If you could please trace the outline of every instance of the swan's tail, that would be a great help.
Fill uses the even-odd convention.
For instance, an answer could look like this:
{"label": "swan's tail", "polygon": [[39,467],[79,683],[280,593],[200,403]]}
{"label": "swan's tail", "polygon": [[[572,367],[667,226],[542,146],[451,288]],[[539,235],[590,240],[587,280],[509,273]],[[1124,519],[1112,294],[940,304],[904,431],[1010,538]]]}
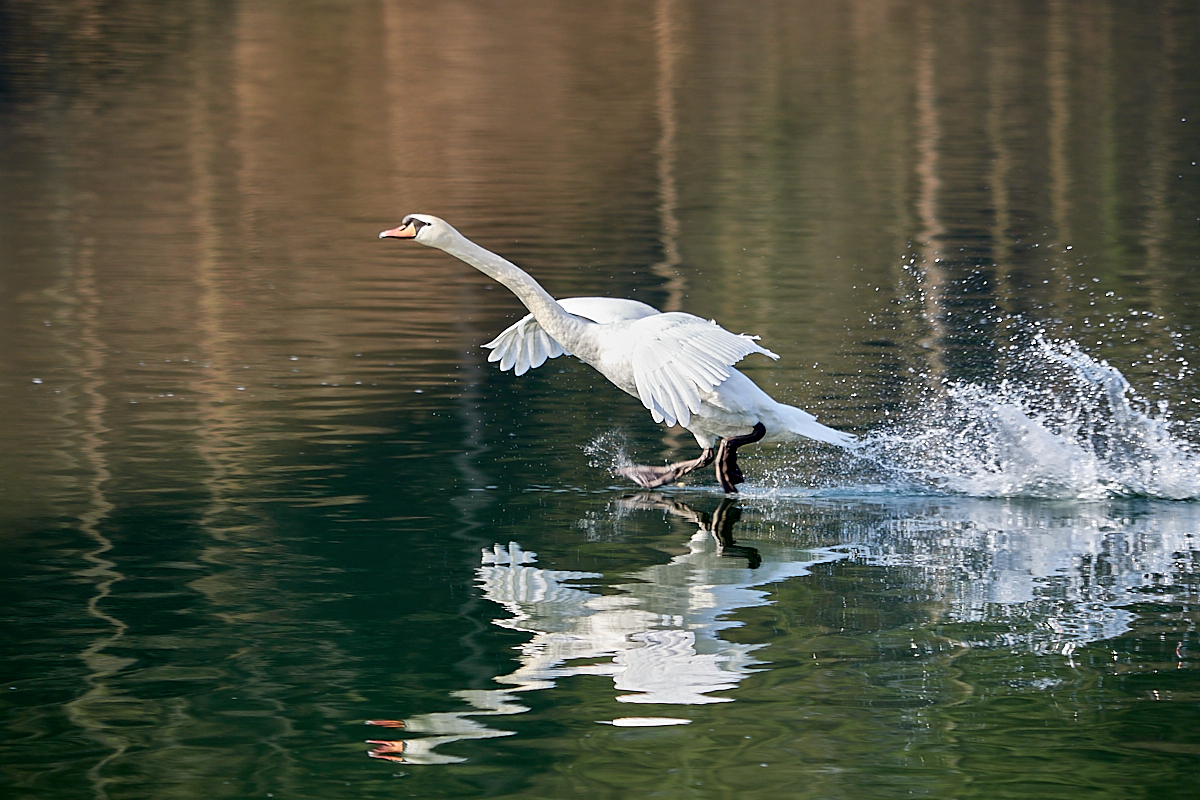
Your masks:
{"label": "swan's tail", "polygon": [[798,436],[845,447],[854,447],[858,440],[854,435],[833,429],[818,422],[813,415],[801,409],[783,404],[779,404],[776,410],[784,427]]}

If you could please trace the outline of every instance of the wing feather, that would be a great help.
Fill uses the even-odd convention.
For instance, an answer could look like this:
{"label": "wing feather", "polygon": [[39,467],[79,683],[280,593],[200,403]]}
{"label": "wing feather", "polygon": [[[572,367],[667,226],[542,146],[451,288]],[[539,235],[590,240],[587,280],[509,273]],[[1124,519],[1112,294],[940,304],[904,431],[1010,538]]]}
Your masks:
{"label": "wing feather", "polygon": [[[490,363],[500,362],[499,366],[502,371],[513,369],[517,376],[542,365],[549,359],[571,354],[545,332],[531,314],[527,314],[482,347],[492,350],[487,357]],[[607,323],[632,320],[659,314],[658,310],[641,302],[620,298],[581,297],[564,299],[559,302],[569,313],[600,323]]]}
{"label": "wing feather", "polygon": [[[637,394],[656,422],[686,425],[701,406],[703,395],[719,386],[730,377],[734,365],[747,355],[759,353],[775,359],[779,356],[756,343],[758,337],[728,332],[712,321],[679,312],[659,313],[656,309],[637,301],[609,298],[569,298],[559,301],[568,312],[598,323],[631,322],[628,332],[631,343],[630,362]],[[517,321],[484,347],[491,349],[488,360],[520,375],[568,352],[544,331],[531,314]]]}
{"label": "wing feather", "polygon": [[493,340],[482,346],[492,351],[488,356],[488,361],[493,363],[498,361],[501,370],[506,371],[515,368],[515,375],[522,375],[530,369],[541,366],[548,359],[557,357],[568,353],[541,328],[530,313],[507,328]]}
{"label": "wing feather", "polygon": [[686,426],[701,406],[701,395],[714,389],[730,376],[732,367],[747,355],[757,352],[775,359],[779,357],[756,343],[757,337],[732,333],[709,321],[687,314],[674,312],[638,320],[633,327],[635,343],[631,359],[638,396],[656,421]]}

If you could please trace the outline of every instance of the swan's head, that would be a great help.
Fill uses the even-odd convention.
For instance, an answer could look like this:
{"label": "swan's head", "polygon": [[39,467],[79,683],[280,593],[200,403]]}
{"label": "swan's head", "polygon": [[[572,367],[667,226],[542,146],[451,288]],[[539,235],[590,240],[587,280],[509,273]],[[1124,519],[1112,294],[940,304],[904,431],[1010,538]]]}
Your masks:
{"label": "swan's head", "polygon": [[460,234],[451,226],[443,220],[434,216],[422,214],[408,214],[398,227],[383,231],[379,234],[379,238],[411,239],[431,247],[443,248],[456,238],[462,238]]}

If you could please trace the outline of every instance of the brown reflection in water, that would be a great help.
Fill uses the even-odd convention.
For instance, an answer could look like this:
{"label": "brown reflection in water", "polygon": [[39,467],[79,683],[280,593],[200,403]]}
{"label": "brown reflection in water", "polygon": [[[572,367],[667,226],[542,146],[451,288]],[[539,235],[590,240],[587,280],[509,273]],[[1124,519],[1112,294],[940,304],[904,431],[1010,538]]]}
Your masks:
{"label": "brown reflection in water", "polygon": [[941,176],[939,166],[940,129],[937,102],[936,53],[929,8],[924,8],[918,24],[916,84],[917,135],[916,139],[918,188],[917,206],[921,227],[918,237],[918,288],[921,297],[924,323],[928,328],[928,334],[920,343],[928,352],[928,377],[937,386],[946,371],[944,346],[947,333],[943,295],[947,278],[942,262],[942,244],[947,232],[941,220],[940,202]]}
{"label": "brown reflection in water", "polygon": [[[1178,156],[1171,147],[1167,127],[1173,120],[1173,105],[1177,96],[1176,68],[1179,37],[1175,27],[1176,2],[1164,2],[1158,12],[1158,35],[1161,40],[1160,57],[1153,71],[1152,80],[1153,88],[1148,123],[1147,186],[1147,210],[1142,236],[1142,245],[1145,251],[1145,273],[1157,277],[1170,270],[1168,262],[1173,256],[1168,252],[1167,243],[1170,233],[1172,209],[1168,202],[1171,164]],[[1147,281],[1146,309],[1166,308],[1170,284],[1160,279]],[[1160,325],[1159,335],[1165,334]]]}
{"label": "brown reflection in water", "polygon": [[94,591],[86,603],[85,614],[103,623],[105,630],[79,654],[87,670],[83,679],[87,689],[64,706],[68,718],[91,738],[109,751],[86,772],[98,798],[107,796],[106,765],[123,755],[134,742],[122,728],[141,717],[140,704],[113,688],[111,680],[136,660],[106,652],[125,636],[129,625],[106,609],[106,600],[112,595],[114,585],[125,578],[117,563],[105,555],[114,548],[102,525],[115,506],[106,495],[106,485],[112,476],[103,442],[106,434],[105,413],[108,402],[102,388],[107,348],[97,332],[97,320],[102,304],[95,282],[91,248],[86,245],[78,251],[74,296],[80,304],[76,317],[80,347],[79,380],[79,448],[86,477],[84,489],[85,510],[79,516],[79,531],[95,545],[81,556],[90,565],[75,574],[94,584]]}
{"label": "brown reflection in water", "polygon": [[[988,82],[987,130],[988,144],[993,154],[988,179],[991,188],[994,222],[991,234],[992,253],[996,266],[997,281],[1007,282],[1011,280],[1009,273],[1011,254],[1010,228],[1012,211],[1009,184],[1015,156],[1006,135],[1006,122],[1007,110],[1012,101],[1010,97],[1012,49],[1006,39],[999,35],[1003,22],[994,17],[986,32],[994,43],[989,49]],[[1011,314],[1014,310],[1006,298],[1002,298],[1003,308]]]}
{"label": "brown reflection in water", "polygon": [[[244,638],[234,650],[225,640],[204,643],[227,650],[229,664],[222,669],[224,684],[233,686],[239,701],[255,709],[256,746],[239,750],[236,767],[227,754],[222,760],[223,773],[269,775],[275,784],[293,791],[297,760],[287,740],[296,736],[290,707],[278,697],[281,688],[273,660],[260,651],[263,626],[288,619],[277,611],[280,602],[302,610],[305,601],[282,591],[274,569],[263,569],[259,560],[268,559],[277,533],[249,499],[266,489],[267,447],[254,445],[262,439],[262,421],[239,400],[238,349],[244,313],[239,307],[239,280],[224,255],[249,238],[245,229],[231,219],[230,205],[254,216],[254,204],[264,193],[242,184],[234,201],[221,190],[231,181],[224,160],[232,156],[245,166],[254,150],[242,137],[245,103],[232,103],[229,80],[251,72],[244,41],[254,33],[239,27],[227,32],[214,30],[191,56],[190,123],[191,223],[197,235],[192,256],[197,294],[196,325],[199,357],[206,367],[190,388],[197,394],[196,451],[203,465],[201,483],[206,491],[197,522],[206,537],[198,541],[196,560],[204,566],[203,574],[186,585],[204,600],[203,606],[223,631],[219,638]],[[190,743],[207,725],[204,714],[181,702],[163,727],[162,738]],[[192,782],[217,779],[211,748],[191,746],[177,750],[171,767],[183,770]],[[313,636],[312,661],[347,672],[347,658],[325,638]],[[219,47],[223,34],[236,38],[230,54]],[[258,554],[259,559],[247,558],[247,550]]]}
{"label": "brown reflection in water", "polygon": [[[678,167],[678,111],[675,98],[681,44],[680,19],[684,13],[682,5],[675,0],[657,0],[655,10],[655,45],[657,61],[655,102],[660,135],[656,148],[659,204],[659,224],[662,242],[662,258],[650,266],[651,272],[661,279],[665,300],[657,307],[666,312],[686,310],[684,300],[688,288],[684,270],[680,269],[680,247],[679,196],[676,174]],[[664,446],[661,455],[667,462],[677,460],[683,452],[692,446],[694,440],[682,427],[670,427],[664,434]]]}
{"label": "brown reflection in water", "polygon": [[[395,165],[388,173],[392,214],[421,210],[441,215],[482,244],[520,257],[521,248],[496,242],[570,244],[586,229],[593,244],[620,248],[654,208],[653,191],[656,96],[653,10],[638,2],[611,3],[605,10],[555,3],[534,2],[518,4],[384,4],[383,11],[385,73],[380,101],[388,116],[385,158]],[[585,271],[577,285],[596,293],[599,275]],[[541,279],[545,266],[523,261]],[[589,293],[572,288],[559,295]]]}
{"label": "brown reflection in water", "polygon": [[1071,123],[1070,114],[1068,77],[1066,73],[1068,54],[1067,50],[1064,0],[1051,0],[1048,7],[1046,58],[1049,116],[1047,137],[1050,163],[1050,206],[1058,250],[1072,241],[1068,216],[1069,208],[1070,177],[1067,158],[1067,135]]}
{"label": "brown reflection in water", "polygon": [[677,0],[657,0],[655,12],[655,45],[658,58],[656,108],[661,134],[657,147],[659,204],[663,257],[650,268],[661,278],[667,297],[659,309],[666,312],[683,310],[683,297],[686,291],[686,280],[680,271],[679,240],[680,227],[678,213],[679,198],[676,177],[678,157],[677,147],[678,129],[677,110],[674,96],[677,86],[677,74],[680,44],[677,18],[683,12]]}

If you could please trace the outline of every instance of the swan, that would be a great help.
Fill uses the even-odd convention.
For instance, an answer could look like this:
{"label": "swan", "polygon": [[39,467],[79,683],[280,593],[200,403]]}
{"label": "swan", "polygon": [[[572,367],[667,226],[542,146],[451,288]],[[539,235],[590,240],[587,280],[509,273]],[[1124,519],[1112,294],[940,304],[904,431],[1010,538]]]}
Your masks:
{"label": "swan", "polygon": [[681,312],[662,312],[642,302],[624,299],[590,297],[556,300],[525,271],[498,255],[475,244],[442,219],[424,214],[409,214],[397,227],[380,232],[379,238],[409,239],[452,255],[507,287],[531,312],[487,344],[490,362],[499,361],[501,370],[515,369],[517,376],[563,354],[574,355],[646,406],[655,422],[681,426],[691,431],[702,451],[698,458],[664,466],[632,465],[618,469],[619,474],[648,489],[665,485],[712,463],[723,491],[733,493],[744,478],[735,457],[739,447],[756,442],[784,442],[807,438],[848,448],[856,438],[821,424],[808,412],[776,401],[733,366],[746,356],[757,353],[777,360],[776,354],[756,343],[759,337],[729,332],[712,321]]}

